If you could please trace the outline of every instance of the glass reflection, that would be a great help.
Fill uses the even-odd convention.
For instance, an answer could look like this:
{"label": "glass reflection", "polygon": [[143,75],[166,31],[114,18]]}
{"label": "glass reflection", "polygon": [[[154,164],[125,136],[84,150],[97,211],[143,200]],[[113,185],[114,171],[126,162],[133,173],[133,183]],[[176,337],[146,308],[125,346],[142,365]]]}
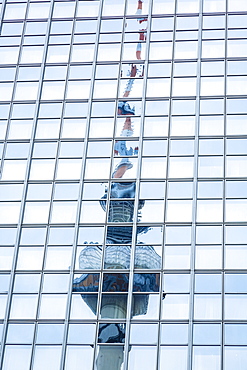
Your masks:
{"label": "glass reflection", "polygon": [[103,281],[103,286],[102,288],[103,292],[126,292],[128,289],[129,279],[129,275],[120,273],[121,274],[110,274],[106,273],[108,274],[104,274]]}
{"label": "glass reflection", "polygon": [[[93,234],[91,240],[79,238],[84,245],[75,258],[79,261],[79,268],[84,270],[101,268],[115,270],[130,268],[130,264],[133,236],[133,228],[130,224],[134,222],[135,206],[138,212],[138,222],[141,218],[141,211],[145,204],[145,200],[141,200],[135,205],[136,183],[133,179],[137,168],[137,158],[139,150],[139,144],[137,140],[133,141],[134,129],[137,137],[139,133],[140,120],[137,116],[141,111],[141,104],[137,101],[131,101],[127,98],[142,97],[142,81],[144,74],[144,64],[138,61],[144,59],[144,45],[146,41],[147,17],[142,15],[143,0],[137,0],[136,18],[128,19],[125,28],[127,39],[133,41],[132,36],[137,38],[137,44],[132,44],[135,48],[135,57],[126,59],[136,59],[139,63],[127,63],[122,65],[121,76],[121,89],[117,109],[116,139],[114,143],[112,179],[110,186],[105,188],[105,192],[99,201],[100,206],[107,216],[108,225],[105,236],[105,246],[98,245]],[[126,319],[127,309],[127,295],[122,293],[129,291],[129,273],[108,273],[104,272],[102,282],[102,297],[100,311],[100,317],[106,319]],[[123,360],[123,347],[118,345],[104,346],[105,343],[119,344],[124,342],[125,334],[125,323],[100,323],[98,337],[99,348],[96,363],[97,370],[120,370]],[[150,317],[149,311],[152,304],[152,298],[149,293],[159,291],[160,275],[153,273],[134,274],[133,288],[135,292],[145,292],[135,295],[132,311],[132,316]],[[161,269],[161,256],[156,251],[154,247],[145,243],[145,240],[139,242],[139,235],[143,235],[152,230],[149,225],[137,225],[137,236],[139,244],[135,248],[135,262],[139,269]],[[81,292],[82,300],[95,315],[97,311],[97,296],[91,294],[99,289],[99,275],[86,272],[81,275],[75,277],[73,284],[73,292]],[[98,142],[92,142],[97,148]],[[99,159],[95,159],[99,168]],[[105,178],[106,173],[100,178]],[[106,142],[109,148],[110,142]]]}
{"label": "glass reflection", "polygon": [[158,274],[143,273],[145,274],[134,274],[134,278],[133,289],[134,292],[159,292],[160,274],[156,273]]}
{"label": "glass reflection", "polygon": [[119,323],[105,323],[99,325],[98,339],[98,343],[124,343],[125,337],[125,324]]}
{"label": "glass reflection", "polygon": [[99,279],[100,275],[98,274],[84,274],[80,276],[75,278],[73,282],[73,292],[96,292],[98,291],[99,283]]}
{"label": "glass reflection", "polygon": [[[122,269],[124,268],[129,269],[130,265],[130,257],[131,249],[130,251],[131,246],[127,245],[114,245],[110,246],[109,244],[105,250],[105,257],[104,268],[107,269]],[[123,256],[122,257],[121,260],[122,260],[124,256],[125,260],[124,264],[116,264],[116,260],[120,260],[119,255]]]}
{"label": "glass reflection", "polygon": [[103,293],[102,296],[100,314],[100,318],[105,319],[124,319],[126,318],[127,308],[127,294],[115,294],[117,293],[111,294]]}
{"label": "glass reflection", "polygon": [[123,355],[124,347],[121,345],[100,345],[98,349],[97,357],[96,362],[96,369],[99,370],[106,370],[104,369],[113,370],[119,370],[123,368],[121,366],[123,362]]}

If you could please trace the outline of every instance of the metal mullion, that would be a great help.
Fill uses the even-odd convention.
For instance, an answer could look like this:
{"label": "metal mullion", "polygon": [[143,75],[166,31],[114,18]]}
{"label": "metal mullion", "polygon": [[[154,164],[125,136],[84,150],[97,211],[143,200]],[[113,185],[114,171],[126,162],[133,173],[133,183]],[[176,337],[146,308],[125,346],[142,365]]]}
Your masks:
{"label": "metal mullion", "polygon": [[191,251],[190,282],[190,306],[189,327],[188,350],[188,368],[192,370],[193,360],[193,328],[194,298],[195,276],[195,257],[196,235],[196,227],[197,205],[198,164],[199,146],[199,136],[200,114],[200,97],[201,75],[201,67],[202,47],[203,9],[203,4],[201,0],[200,5],[198,19],[199,23],[198,36],[198,48],[197,71],[196,112],[196,125],[195,132],[194,167],[193,190],[193,194],[194,198],[192,202],[192,216],[191,239]]}
{"label": "metal mullion", "polygon": [[[13,262],[11,272],[11,276],[9,288],[9,292],[13,291],[13,287],[15,274],[15,269],[17,262],[19,243],[21,235],[21,228],[24,215],[25,200],[27,192],[28,182],[28,176],[30,172],[31,162],[32,157],[31,155],[33,150],[35,131],[37,118],[39,109],[38,105],[41,94],[42,79],[40,77],[38,93],[38,97],[36,101],[36,105],[33,120],[33,127],[30,142],[29,157],[27,158],[26,175],[24,181],[23,197],[20,211],[19,222],[17,228],[17,233],[15,246],[15,250],[13,258]],[[7,327],[8,319],[10,311],[12,297],[12,293],[10,293],[8,298],[5,316],[5,321],[3,331],[3,346],[6,339],[7,331]],[[43,56],[43,60],[41,64],[41,76],[43,76],[44,70],[44,64],[47,52],[48,34],[47,32],[46,39],[44,45],[45,50]],[[21,38],[20,50],[16,67],[15,82],[17,76],[18,70],[17,66],[19,66],[21,56],[22,46],[24,37],[24,33],[23,31]],[[9,117],[11,117],[13,106],[13,101],[10,110]],[[2,351],[2,358],[0,358],[0,366],[3,360],[4,351]],[[26,15],[28,11],[29,1],[26,8]],[[50,29],[51,20],[50,18],[50,23],[48,19],[48,26]],[[50,9],[50,15],[53,8],[53,2]],[[38,299],[37,308],[36,315],[38,311],[39,297]],[[32,356],[33,354],[33,343],[32,345]],[[32,359],[30,366],[31,368]],[[25,24],[26,27],[26,21]],[[7,138],[7,132],[6,135]],[[8,127],[9,127],[9,122]]]}
{"label": "metal mullion", "polygon": [[168,196],[168,182],[170,159],[170,139],[171,135],[172,105],[172,89],[173,85],[174,65],[175,43],[176,27],[176,23],[177,15],[176,17],[177,9],[177,1],[175,0],[174,9],[174,13],[169,15],[169,17],[173,17],[172,43],[172,54],[170,62],[171,63],[170,82],[169,106],[168,117],[168,131],[167,138],[166,171],[165,187],[164,206],[164,216],[162,246],[162,264],[160,274],[161,280],[160,284],[160,288],[159,317],[158,339],[157,346],[157,363],[156,368],[161,370],[160,359],[161,342],[160,335],[161,337],[162,314],[163,298],[164,272],[165,248],[166,222],[166,212]]}
{"label": "metal mullion", "polygon": [[[29,173],[30,175],[30,172],[33,148],[36,141],[35,137],[37,125],[38,114],[40,105],[41,96],[43,83],[43,79],[45,71],[45,62],[47,54],[48,49],[49,33],[51,26],[52,19],[51,16],[53,11],[54,5],[54,0],[51,0],[50,14],[47,21],[48,25],[46,37],[44,45],[45,50],[42,63],[41,64],[41,75],[39,83],[39,88],[38,97],[37,101],[39,102],[39,107],[37,108],[32,140],[32,150],[30,154]],[[47,244],[49,236],[49,222],[51,211],[51,199],[49,200],[50,204],[48,220],[48,225],[45,226],[46,230],[46,233],[44,249],[43,259],[41,275],[40,284],[40,290],[38,296],[37,308],[36,315],[35,326],[34,337],[32,347],[31,360],[30,369],[33,368],[35,348],[38,324],[38,319],[39,313],[42,294],[42,290],[44,275],[44,268],[46,260],[47,250]],[[54,182],[54,178],[48,181],[52,184],[52,194],[53,192]],[[27,179],[26,190],[26,195],[27,195],[28,184],[29,182]],[[55,171],[56,166],[53,170]],[[27,199],[25,195],[25,200]],[[40,180],[37,182],[40,183]]]}
{"label": "metal mullion", "polygon": [[[170,80],[171,80],[170,87],[169,108],[168,117],[168,126],[167,147],[167,157],[166,174],[165,195],[164,201],[165,203],[164,214],[165,212],[164,236],[165,234],[166,222],[166,211],[168,196],[168,181],[169,177],[170,157],[170,147],[171,127],[172,113],[171,115],[172,109],[172,101],[173,103],[172,94],[173,81],[174,69],[174,62],[175,44],[176,22],[177,16],[176,18],[177,6],[177,1],[175,0],[175,4],[173,17],[174,21],[173,28],[172,33],[173,31],[173,35],[172,44],[173,42],[172,49],[171,67],[171,71]],[[165,252],[165,236],[164,237],[163,258],[163,262],[164,264]]]}
{"label": "metal mullion", "polygon": [[225,346],[224,337],[225,330],[224,317],[225,289],[225,239],[226,205],[226,163],[227,157],[226,146],[227,136],[226,138],[227,110],[227,63],[228,57],[227,59],[228,33],[228,1],[226,1],[225,26],[225,51],[224,68],[225,66],[224,75],[224,133],[224,152],[223,183],[223,216],[222,239],[222,264],[221,268],[222,270],[221,274],[222,278],[221,306],[222,310],[221,317],[221,362],[220,360],[221,365],[221,369],[223,370],[225,358],[224,360],[224,350]]}
{"label": "metal mullion", "polygon": [[[162,235],[161,254],[161,266],[159,271],[155,271],[160,274],[160,290],[158,294],[159,296],[159,302],[158,323],[156,319],[158,326],[158,335],[156,347],[156,369],[158,370],[160,367],[160,362],[161,340],[161,325],[163,300],[164,272],[163,265],[164,267],[165,245],[165,235],[166,213],[167,196],[168,180],[168,163],[170,143],[169,136],[170,138],[171,118],[171,104],[173,73],[173,64],[175,43],[176,17],[175,15],[176,13],[177,4],[175,0],[174,15],[170,14],[169,17],[173,16],[174,22],[173,21],[172,40],[172,53],[171,60],[167,63],[171,63],[171,68],[170,77],[165,76],[165,79],[170,79],[170,91],[168,99],[169,99],[168,124],[168,131],[167,138],[163,139],[167,142],[166,159],[166,174],[164,179],[158,181],[165,181],[165,190],[164,199],[162,199],[164,203],[164,210],[162,226],[162,230],[163,236]],[[150,14],[152,10],[153,0],[149,0],[151,1]],[[150,22],[150,26],[149,37],[151,32],[151,19]],[[156,156],[152,158],[160,158],[165,156]],[[154,138],[154,141],[161,138],[159,137]],[[167,31],[171,33],[171,30]],[[161,79],[158,76],[157,79]],[[159,32],[164,30],[160,30]],[[150,47],[150,41],[149,44]],[[154,180],[157,181],[157,179]]]}
{"label": "metal mullion", "polygon": [[[4,322],[3,327],[3,332],[2,336],[3,336],[2,346],[4,347],[5,340],[6,340],[8,321],[11,305],[13,288],[15,275],[15,267],[17,262],[17,258],[19,246],[18,246],[20,238],[21,228],[21,223],[19,222],[17,226],[15,248],[10,276],[9,290],[9,294],[7,302]],[[19,216],[19,221],[23,220],[24,205],[25,207],[24,199],[24,195],[26,195],[27,189],[27,180],[28,164],[30,163],[30,159],[28,156],[27,159],[26,177],[24,180],[20,181],[23,186],[21,205]],[[14,88],[12,94],[12,99],[13,99],[15,88],[17,75],[18,73],[21,54],[24,36],[24,33],[22,33],[17,64],[16,63],[16,68],[14,81]],[[7,138],[9,130],[10,122],[10,118],[12,113],[13,105],[13,100],[12,100],[10,104],[9,116],[8,121],[5,138],[5,147],[4,153],[6,152]],[[29,153],[31,153],[32,142],[32,138],[28,141],[30,144]],[[0,366],[2,362],[4,355],[4,350],[2,350],[2,359],[0,355]],[[28,11],[28,7],[29,3],[27,2],[26,15]],[[33,137],[34,129],[34,125],[33,123],[32,135]],[[23,22],[25,27],[26,23],[27,22]],[[2,159],[2,167],[4,161]],[[36,106],[36,112],[37,110],[37,104]],[[5,182],[9,184],[9,181]]]}
{"label": "metal mullion", "polygon": [[[168,121],[168,125],[167,148],[167,158],[166,173],[165,196],[164,200],[165,204],[164,213],[165,218],[164,220],[163,243],[163,248],[162,271],[162,278],[161,285],[163,289],[164,272],[165,248],[165,244],[166,224],[167,226],[166,219],[166,212],[168,197],[168,180],[169,176],[170,158],[171,125],[172,117],[172,104],[173,100],[172,96],[172,92],[174,73],[174,60],[176,33],[176,25],[177,15],[176,17],[177,9],[177,1],[175,1],[175,4],[173,17],[174,21],[172,33],[173,33],[172,42],[172,53],[171,62],[170,89],[169,104]],[[161,299],[160,306],[160,311],[159,318],[162,320],[162,301]],[[160,351],[160,337],[159,339],[159,353]],[[160,332],[161,330],[161,325],[162,321],[161,322],[160,320]],[[160,360],[159,363],[159,369],[161,368],[160,364]]]}
{"label": "metal mullion", "polygon": [[[111,139],[110,137],[111,143],[110,170],[108,178],[106,181],[108,184],[108,189],[106,201],[106,216],[104,224],[104,239],[102,247],[101,272],[104,267],[104,263],[106,243],[108,223],[108,218],[110,198],[111,187],[111,183],[112,179],[111,174],[113,169],[114,157],[114,148],[115,140],[116,124],[118,116],[117,112],[119,96],[120,81],[121,71],[121,61],[123,49],[124,32],[125,26],[124,19],[125,19],[124,15],[120,16],[113,17],[113,19],[117,18],[118,19],[123,19],[122,32],[120,50],[120,62],[114,61],[107,61],[108,64],[118,64],[117,90],[116,97],[114,98],[107,98],[107,101],[115,100],[114,124],[113,129],[113,136]],[[101,36],[100,29],[101,21],[105,19],[109,19],[110,18],[102,15],[103,4],[103,0],[101,0],[101,11],[100,24],[97,31],[98,33],[98,44],[99,46],[100,34]],[[98,311],[97,318],[100,311],[102,295],[102,280],[100,283],[100,289],[98,307]],[[97,64],[105,65],[106,61],[102,61],[98,62],[96,58],[97,54],[96,53],[95,57],[94,81],[95,81],[96,69]],[[96,341],[94,363],[96,358],[96,354],[97,340]],[[97,142],[102,140],[102,138],[96,138]],[[102,98],[96,99],[94,100],[98,101],[102,101]],[[109,44],[119,44],[114,42],[112,43],[106,43]],[[97,334],[98,332],[98,325],[97,327]],[[105,81],[109,79],[104,79]],[[125,7],[124,12],[125,14]],[[97,51],[98,53],[98,46]]]}
{"label": "metal mullion", "polygon": [[[48,247],[48,243],[50,232],[51,227],[50,226],[51,216],[53,208],[53,201],[55,189],[55,177],[57,164],[57,160],[59,151],[59,143],[58,139],[53,141],[55,142],[56,140],[57,144],[56,155],[55,159],[54,174],[53,179],[48,181],[52,184],[52,186],[51,197],[49,201],[50,204],[48,218],[48,222],[46,228],[47,229],[46,236],[44,251],[44,257],[43,261],[41,278],[40,285],[40,289],[38,301],[37,319],[38,319],[42,296],[43,296],[43,289],[45,266],[47,254]],[[34,353],[36,346],[36,340],[38,328],[38,322],[36,322],[34,340],[35,340],[32,351],[32,366],[34,362]],[[45,142],[44,138],[41,142]],[[57,269],[56,273],[60,272]],[[37,141],[35,140],[34,144]],[[44,65],[44,69],[45,71],[45,67]],[[44,76],[44,72],[43,70],[43,74]],[[60,125],[60,129],[61,131],[61,127]],[[49,294],[53,294],[55,293],[51,293]],[[48,37],[49,39],[49,34]],[[43,80],[42,83],[43,85]]]}
{"label": "metal mullion", "polygon": [[2,24],[3,23],[3,19],[6,6],[6,0],[2,0],[2,4],[0,14],[0,23]]}
{"label": "metal mullion", "polygon": [[[38,316],[40,301],[41,292],[43,283],[43,268],[41,272],[40,286],[40,290],[38,294],[39,295],[37,308],[36,315],[36,319],[34,323],[34,333],[32,346],[31,355],[31,361],[29,369],[31,370],[33,366],[34,360],[34,353],[36,345],[36,341],[38,329],[38,319],[37,321]],[[47,240],[47,235],[46,238]]]}
{"label": "metal mullion", "polygon": [[[110,189],[112,177],[111,176],[111,171],[113,170],[114,158],[114,149],[116,133],[116,129],[118,117],[118,102],[123,98],[119,96],[121,81],[121,70],[123,62],[122,61],[123,51],[124,47],[125,33],[125,25],[126,15],[125,15],[127,7],[127,1],[129,0],[125,0],[124,11],[123,16],[119,16],[116,18],[121,19],[123,19],[122,32],[121,40],[120,55],[119,66],[118,75],[117,80],[118,78],[117,87],[117,94],[115,103],[114,124],[113,132],[112,147],[112,151],[110,163],[110,168],[109,191],[107,195],[106,212],[107,214],[109,207]],[[128,64],[128,63],[124,61],[124,64]],[[106,17],[102,17],[103,20]]]}
{"label": "metal mullion", "polygon": [[[86,130],[84,140],[84,149],[82,159],[81,176],[79,182],[79,186],[78,205],[77,210],[76,221],[74,226],[75,230],[73,246],[72,259],[70,271],[70,278],[68,296],[66,312],[65,324],[64,339],[62,347],[61,370],[65,369],[64,368],[66,351],[66,341],[68,333],[69,322],[72,297],[72,287],[74,272],[74,267],[76,255],[77,247],[77,242],[79,230],[80,217],[81,209],[81,202],[83,187],[83,180],[86,162],[87,145],[88,141],[89,131],[90,113],[92,108],[93,84],[95,75],[96,63],[96,58],[99,38],[100,20],[102,10],[102,6],[103,0],[101,0],[99,9],[99,13],[97,19],[97,29],[96,31],[97,39],[95,43],[94,57],[92,63],[92,74],[90,92],[88,100],[88,112],[86,126]],[[69,72],[71,55],[72,53],[72,48],[71,46],[67,73],[65,93],[66,94]],[[71,41],[73,46],[74,33],[76,21],[78,20],[75,15],[72,33],[72,39]],[[76,65],[81,65],[86,63],[77,62]],[[76,13],[78,3],[77,1],[75,12]],[[95,356],[95,346],[94,344],[94,358]],[[65,106],[64,102],[63,113]],[[99,291],[98,294],[99,297]]]}
{"label": "metal mullion", "polygon": [[[130,265],[129,282],[129,286],[127,302],[126,325],[125,345],[124,346],[125,349],[124,354],[123,370],[128,370],[129,349],[130,331],[131,314],[132,310],[133,292],[134,268],[134,262],[135,252],[137,224],[139,197],[140,173],[141,169],[142,141],[143,135],[144,115],[145,109],[147,77],[148,65],[148,60],[150,40],[151,18],[152,0],[150,0],[149,5],[149,10],[147,20],[146,43],[145,41],[146,46],[144,64],[144,75],[143,79],[142,100],[142,110],[140,122],[139,141],[139,146],[137,168],[135,183],[136,183],[135,200],[132,229],[132,241],[131,246]],[[136,15],[132,18],[137,20],[141,16]],[[125,8],[126,7],[128,0],[126,0]]]}
{"label": "metal mullion", "polygon": [[[34,348],[35,348],[38,323],[38,320],[40,308],[40,304],[42,295],[42,291],[44,276],[44,272],[46,260],[47,252],[48,247],[47,247],[50,231],[49,221],[51,216],[51,208],[52,202],[51,202],[53,191],[54,193],[54,180],[49,180],[49,183],[52,183],[52,191],[51,198],[49,201],[50,205],[49,209],[48,222],[45,226],[46,230],[46,234],[44,248],[43,260],[41,274],[40,286],[40,290],[38,296],[38,300],[36,316],[35,328],[34,337],[34,341],[32,350],[31,365],[30,369],[31,369],[34,361]],[[40,225],[33,224],[32,227],[38,226]],[[37,201],[33,201],[31,202],[35,202]],[[58,271],[59,270],[55,271],[58,272]]]}
{"label": "metal mullion", "polygon": [[[93,369],[97,370],[96,369],[97,351],[99,347],[98,342],[98,336],[99,326],[101,322],[100,315],[102,296],[103,278],[105,253],[108,223],[108,215],[110,203],[111,181],[112,166],[114,159],[114,142],[116,123],[116,114],[114,112],[114,117],[113,138],[97,138],[89,139],[88,137],[88,142],[96,140],[100,142],[103,141],[111,141],[111,156],[106,158],[110,160],[110,169],[109,174],[107,179],[103,179],[103,182],[107,183],[108,189],[107,193],[106,204],[105,219],[103,224],[104,228],[104,237],[102,245],[101,262],[101,268],[99,272],[100,276],[98,295],[97,309],[96,316],[96,326],[94,346]],[[118,96],[119,85],[120,65],[121,65],[119,61],[119,66],[117,88],[116,98],[107,98],[107,101],[115,100],[115,105],[117,108]],[[97,32],[98,45],[99,47],[100,33],[100,26],[103,18],[101,15],[99,22],[99,26]],[[95,65],[94,70],[94,81],[96,81],[95,77],[96,75],[96,68],[98,64],[96,57],[98,56],[96,52],[94,61]],[[94,182],[99,183],[99,179],[92,180],[86,180],[86,182]],[[102,15],[103,4],[103,0],[101,0],[101,13]],[[105,98],[94,99],[96,101],[101,101]],[[98,63],[104,65],[107,61],[103,61]],[[94,84],[93,82],[92,95],[94,88]],[[103,319],[105,323],[108,319]],[[108,80],[108,78],[105,78],[104,81]],[[113,64],[117,64],[116,60]],[[94,160],[98,158],[93,157]],[[118,17],[121,19],[124,17]],[[93,100],[93,94],[91,99]],[[116,112],[116,107],[114,111]],[[98,46],[97,51],[98,53]]]}
{"label": "metal mullion", "polygon": [[[161,278],[160,285],[160,291],[159,296],[160,294],[159,305],[159,313],[158,330],[157,351],[157,361],[156,370],[161,369],[160,362],[161,342],[162,321],[163,300],[164,300],[166,295],[164,289],[163,291],[164,283],[164,266],[165,246],[165,225],[166,209],[166,205],[165,203],[164,212],[164,221],[163,228],[162,249],[162,256],[161,263],[160,280]],[[166,202],[166,192],[165,194],[164,202]],[[167,178],[166,180],[166,190],[167,192]]]}
{"label": "metal mullion", "polygon": [[[61,135],[63,127],[65,106],[66,106],[66,95],[68,84],[68,80],[70,67],[70,63],[73,45],[74,32],[75,28],[76,19],[75,16],[70,20],[73,20],[73,24],[71,34],[71,45],[70,45],[68,61],[66,64],[67,68],[65,79],[65,85],[61,118],[61,122],[59,132],[59,137],[57,140],[58,145],[57,146],[57,154],[55,162],[55,168],[52,193],[49,220],[49,232],[50,234],[50,229],[51,213],[53,208],[55,188],[56,182],[56,176],[58,167],[61,142]],[[75,222],[74,226],[74,241],[72,245],[72,256],[71,260],[69,286],[68,290],[67,297],[66,311],[64,321],[64,333],[61,353],[60,366],[61,370],[64,368],[65,357],[66,353],[66,344],[67,342],[69,314],[70,310],[72,296],[70,290],[72,283],[73,279],[74,253],[73,249],[75,249],[77,233],[76,234],[77,225]],[[76,1],[74,13],[76,16],[77,6],[78,2]],[[80,196],[79,195],[78,200],[77,208],[78,210]],[[84,140],[84,151],[85,149],[85,138]],[[65,142],[72,142],[69,139]],[[68,178],[65,183],[70,181]],[[58,201],[63,201],[62,199]],[[61,226],[64,227],[65,225]]]}
{"label": "metal mullion", "polygon": [[[122,98],[119,94],[121,82],[121,76],[122,58],[124,46],[125,28],[125,16],[127,5],[127,0],[125,2],[123,16],[119,16],[118,19],[123,19],[122,31],[120,51],[120,55],[118,75],[117,80],[118,80],[117,85],[117,94],[115,100],[114,124],[113,131],[112,144],[110,162],[110,172],[108,180],[107,179],[108,185],[108,189],[106,201],[106,212],[105,227],[104,244],[102,250],[102,263],[101,267],[104,271],[105,247],[106,249],[107,240],[108,218],[110,203],[110,197],[112,181],[113,180],[112,175],[114,160],[115,156],[114,155],[114,149],[115,143],[116,131],[118,116],[118,103]],[[96,369],[97,349],[99,348],[97,338],[98,340],[99,320],[100,310],[102,298],[103,274],[101,271],[101,277],[102,276],[99,293],[99,297],[97,317],[97,328],[95,342],[94,365],[93,369],[97,370]],[[125,363],[126,353],[126,338],[124,347],[123,345],[124,351],[124,357],[123,364],[124,368],[126,367]],[[126,318],[124,321],[127,329],[127,325]],[[100,29],[99,32],[99,36],[100,38]],[[129,288],[130,286],[130,280],[129,282]],[[104,19],[104,17],[101,18]]]}
{"label": "metal mullion", "polygon": [[[26,16],[25,18],[25,19],[18,23],[23,23],[24,27],[22,33],[20,37],[21,38],[19,48],[19,53],[17,63],[15,66],[15,74],[13,82],[13,89],[10,104],[9,102],[10,107],[8,116],[4,143],[2,155],[2,160],[0,164],[0,173],[4,172],[3,171],[4,164],[5,160],[5,156],[7,144],[7,140],[10,127],[10,123],[13,106],[13,100],[15,92],[16,87],[17,77],[19,69],[20,57],[22,52],[24,36],[24,31],[26,24]],[[7,0],[3,0],[1,12],[0,17],[0,24],[3,25],[3,18]],[[27,2],[25,16],[27,15],[29,2]],[[31,144],[31,139],[27,141]],[[12,21],[8,21],[8,23],[12,23]],[[4,102],[4,104],[8,104],[8,102]],[[6,45],[6,47],[10,46],[12,45]],[[0,363],[1,365],[1,360]]]}

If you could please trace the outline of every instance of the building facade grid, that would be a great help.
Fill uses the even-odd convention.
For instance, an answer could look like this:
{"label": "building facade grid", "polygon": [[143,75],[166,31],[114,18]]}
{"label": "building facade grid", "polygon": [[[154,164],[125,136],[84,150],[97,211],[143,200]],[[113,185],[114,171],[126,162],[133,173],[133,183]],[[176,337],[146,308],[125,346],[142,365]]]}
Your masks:
{"label": "building facade grid", "polygon": [[247,272],[247,130],[246,126],[247,108],[247,3],[243,0],[79,0],[75,1],[1,1],[0,62],[0,366],[3,370],[79,369],[144,370],[246,370],[247,356]]}

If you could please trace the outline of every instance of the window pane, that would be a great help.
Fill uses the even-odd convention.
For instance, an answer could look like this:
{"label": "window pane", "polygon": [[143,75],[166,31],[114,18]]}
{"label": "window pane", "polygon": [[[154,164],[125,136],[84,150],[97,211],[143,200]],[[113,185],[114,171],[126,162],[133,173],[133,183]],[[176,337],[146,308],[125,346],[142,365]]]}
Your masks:
{"label": "window pane", "polygon": [[68,339],[68,343],[73,344],[93,344],[94,342],[96,329],[96,325],[94,324],[70,324],[69,328]]}
{"label": "window pane", "polygon": [[36,317],[37,301],[37,295],[13,295],[12,298],[10,317],[12,319],[33,319]]}
{"label": "window pane", "polygon": [[49,346],[51,347],[45,346],[36,346],[35,348],[34,357],[33,370],[44,370],[44,366],[47,370],[59,370],[60,368],[61,352],[61,346]]}
{"label": "window pane", "polygon": [[40,284],[40,275],[38,274],[17,274],[15,275],[14,286],[14,292],[27,293],[37,293],[39,292]]}
{"label": "window pane", "polygon": [[66,305],[67,297],[68,296],[59,294],[57,295],[47,295],[43,294],[42,296],[40,309],[39,316],[42,319],[64,319],[65,317]]}
{"label": "window pane", "polygon": [[246,366],[247,356],[247,352],[246,347],[226,347],[225,350],[225,365],[224,370],[229,370],[235,367],[239,369],[240,370],[244,370],[245,364]]}
{"label": "window pane", "polygon": [[208,366],[213,370],[220,370],[221,364],[220,357],[220,347],[205,347],[201,346],[203,347],[194,347],[193,354],[193,370],[201,369],[202,370],[207,370]]}
{"label": "window pane", "polygon": [[7,295],[0,295],[0,318],[3,319],[5,318],[5,314],[7,302]]}
{"label": "window pane", "polygon": [[91,369],[92,368],[93,360],[93,355],[94,349],[90,346],[67,346],[65,364],[65,370],[72,370],[70,369],[76,370],[80,370],[81,368],[81,364],[83,358],[83,363],[87,369]]}
{"label": "window pane", "polygon": [[44,249],[43,247],[19,247],[17,263],[17,269],[20,270],[41,270],[42,268],[43,261]]}
{"label": "window pane", "polygon": [[195,297],[194,310],[194,318],[200,320],[221,319],[221,296],[217,295],[213,296],[207,295],[196,295]]}
{"label": "window pane", "polygon": [[8,343],[12,343],[16,344],[19,343],[32,344],[34,333],[34,324],[9,324],[8,327],[7,337],[6,342]]}
{"label": "window pane", "polygon": [[129,362],[128,369],[145,370],[154,369],[156,365],[156,351],[157,351],[156,347],[150,347],[146,346],[144,353],[143,351],[143,347],[133,346],[129,354]]}
{"label": "window pane", "polygon": [[187,347],[168,347],[170,346],[164,347],[164,346],[160,348],[160,366],[165,369],[166,365],[169,364],[169,367],[173,370],[186,370],[187,368],[187,360],[188,352]]}
{"label": "window pane", "polygon": [[68,270],[70,267],[72,255],[72,248],[70,247],[48,247],[46,254],[46,258],[45,269],[48,270]]}
{"label": "window pane", "polygon": [[15,369],[24,370],[28,370],[30,367],[31,358],[32,346],[6,346],[5,348],[3,364],[3,370],[10,370]]}
{"label": "window pane", "polygon": [[37,332],[36,343],[41,344],[61,344],[63,340],[64,329],[64,325],[62,324],[38,324],[38,328]]}
{"label": "window pane", "polygon": [[221,328],[220,324],[194,324],[193,333],[193,342],[194,344],[203,345],[210,345],[208,344],[215,345],[220,344],[221,340]]}
{"label": "window pane", "polygon": [[184,320],[188,319],[189,311],[189,295],[170,295],[168,293],[163,301],[163,311],[162,318],[168,320]]}

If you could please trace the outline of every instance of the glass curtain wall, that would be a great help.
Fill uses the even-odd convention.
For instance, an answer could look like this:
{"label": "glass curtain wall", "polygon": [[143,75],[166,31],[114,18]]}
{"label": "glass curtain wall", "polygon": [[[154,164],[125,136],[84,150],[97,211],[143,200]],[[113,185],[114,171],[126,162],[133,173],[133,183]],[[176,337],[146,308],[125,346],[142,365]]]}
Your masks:
{"label": "glass curtain wall", "polygon": [[0,327],[0,368],[6,370],[247,370],[247,49],[247,0],[96,0],[46,1],[0,0]]}

